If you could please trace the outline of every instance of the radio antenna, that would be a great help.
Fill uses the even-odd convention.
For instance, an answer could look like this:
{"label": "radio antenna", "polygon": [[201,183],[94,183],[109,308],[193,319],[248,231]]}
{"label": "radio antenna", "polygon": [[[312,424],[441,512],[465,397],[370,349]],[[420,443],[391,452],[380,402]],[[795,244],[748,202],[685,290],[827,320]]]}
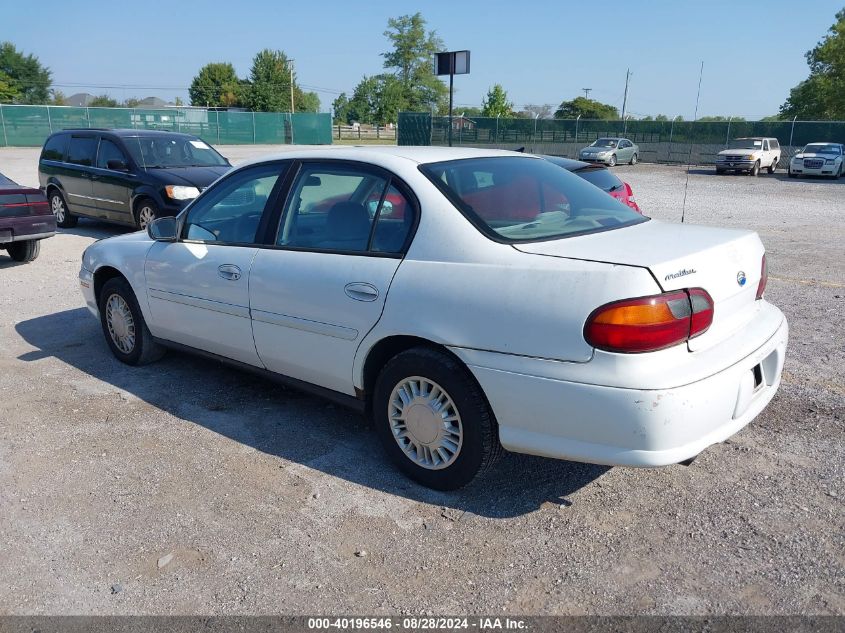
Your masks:
{"label": "radio antenna", "polygon": [[[691,166],[692,142],[690,142],[687,167],[686,179],[684,191],[684,195],[682,209],[681,223],[683,223],[685,218],[685,210],[689,180],[690,176]],[[701,62],[696,102],[693,122],[697,121],[697,116],[699,107],[701,87],[703,75],[703,71],[704,61]]]}

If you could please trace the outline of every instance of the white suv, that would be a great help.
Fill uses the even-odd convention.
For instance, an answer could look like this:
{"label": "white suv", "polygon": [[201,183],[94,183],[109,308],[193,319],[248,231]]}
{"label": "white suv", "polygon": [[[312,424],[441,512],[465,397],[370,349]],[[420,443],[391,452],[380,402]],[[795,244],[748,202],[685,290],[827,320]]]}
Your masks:
{"label": "white suv", "polygon": [[765,167],[770,174],[774,172],[781,157],[781,150],[778,140],[774,138],[753,137],[733,139],[729,144],[727,149],[723,150],[717,155],[715,163],[717,174],[722,174],[727,171],[746,172],[753,176],[757,176],[760,169]]}

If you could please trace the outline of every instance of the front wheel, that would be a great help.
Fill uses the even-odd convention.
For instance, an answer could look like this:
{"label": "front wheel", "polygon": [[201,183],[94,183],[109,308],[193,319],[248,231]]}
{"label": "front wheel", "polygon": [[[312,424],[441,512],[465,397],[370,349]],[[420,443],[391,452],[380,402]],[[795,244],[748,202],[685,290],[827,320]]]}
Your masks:
{"label": "front wheel", "polygon": [[454,490],[467,484],[492,465],[502,452],[496,421],[483,393],[469,372],[454,358],[444,353],[419,346],[403,352],[388,361],[378,377],[373,398],[373,413],[376,430],[388,455],[405,474],[422,485],[439,490]]}
{"label": "front wheel", "polygon": [[615,154],[612,154],[608,162],[608,166],[612,167],[616,166],[617,162],[617,158]]}
{"label": "front wheel", "polygon": [[164,348],[156,343],[147,327],[133,290],[127,281],[121,277],[115,277],[105,283],[100,293],[98,300],[102,328],[109,347],[116,358],[122,362],[131,365],[143,365],[159,359],[164,353]]}
{"label": "front wheel", "polygon": [[749,173],[750,176],[754,177],[758,176],[760,169],[760,161],[756,161],[750,170]]}
{"label": "front wheel", "polygon": [[157,205],[151,200],[147,198],[143,198],[137,205],[135,216],[136,227],[141,230],[146,230],[147,226],[153,222],[159,215],[159,211]]}
{"label": "front wheel", "polygon": [[635,154],[633,154],[630,161],[629,162],[630,165],[636,165],[638,161],[638,156],[635,152]]}
{"label": "front wheel", "polygon": [[24,241],[13,242],[6,247],[9,255],[12,259],[18,262],[30,262],[36,259],[40,252],[40,240],[28,240]]}
{"label": "front wheel", "polygon": [[55,190],[50,193],[49,200],[51,210],[56,218],[57,226],[61,228],[71,228],[76,226],[78,222],[78,218],[70,213],[64,200],[62,194]]}

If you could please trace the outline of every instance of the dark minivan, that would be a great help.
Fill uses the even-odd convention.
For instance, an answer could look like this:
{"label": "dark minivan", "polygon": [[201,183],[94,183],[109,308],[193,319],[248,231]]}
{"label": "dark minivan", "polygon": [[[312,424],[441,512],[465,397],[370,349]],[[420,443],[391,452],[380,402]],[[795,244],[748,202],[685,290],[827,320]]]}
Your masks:
{"label": "dark minivan", "polygon": [[173,132],[129,129],[68,129],[53,134],[46,140],[39,162],[39,182],[60,227],[74,227],[80,216],[128,225],[144,230],[155,217],[174,216],[201,191],[230,169],[230,163],[208,144],[194,136]]}

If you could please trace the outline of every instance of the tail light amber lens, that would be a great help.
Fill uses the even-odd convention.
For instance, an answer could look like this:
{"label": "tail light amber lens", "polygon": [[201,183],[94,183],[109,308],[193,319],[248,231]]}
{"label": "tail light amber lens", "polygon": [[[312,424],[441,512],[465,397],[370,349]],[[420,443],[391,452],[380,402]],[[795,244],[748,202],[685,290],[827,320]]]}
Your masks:
{"label": "tail light amber lens", "polygon": [[761,273],[761,278],[759,283],[756,295],[756,299],[762,299],[767,285],[768,274],[767,267],[767,262],[765,253],[762,258]]}
{"label": "tail light amber lens", "polygon": [[700,287],[609,303],[595,310],[587,319],[584,330],[585,339],[590,345],[607,351],[625,353],[640,353],[660,350],[680,344],[706,331],[712,322],[714,309],[712,297]]}

